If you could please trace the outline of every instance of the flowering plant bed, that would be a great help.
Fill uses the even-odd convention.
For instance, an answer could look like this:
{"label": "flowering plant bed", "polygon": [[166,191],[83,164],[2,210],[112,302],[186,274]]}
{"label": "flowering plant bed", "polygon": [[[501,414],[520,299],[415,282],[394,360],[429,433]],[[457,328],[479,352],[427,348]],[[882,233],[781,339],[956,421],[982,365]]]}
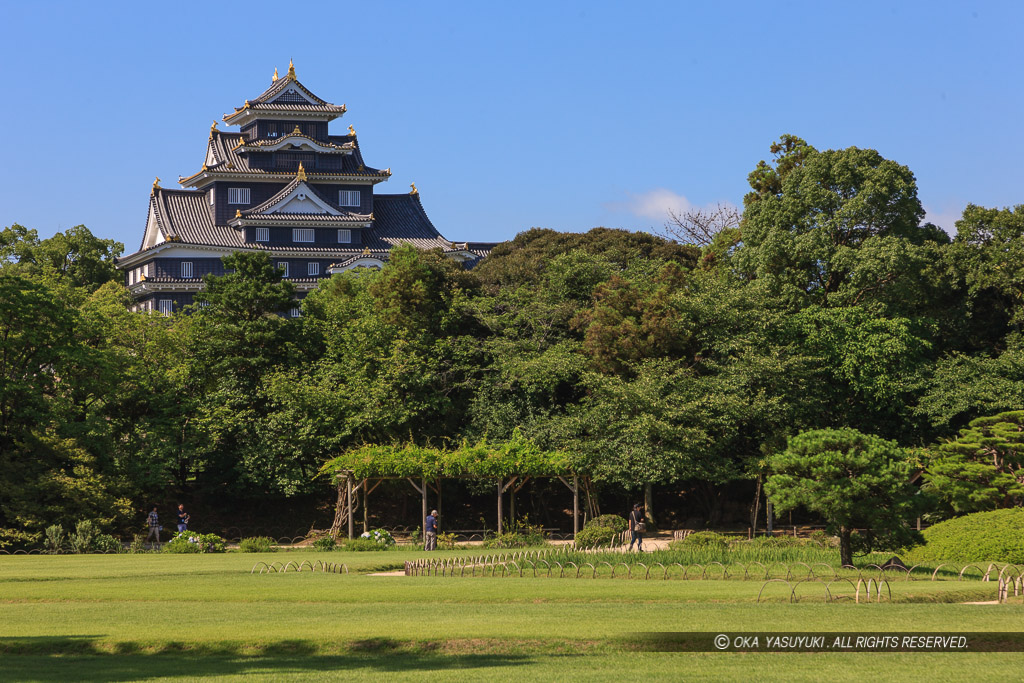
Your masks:
{"label": "flowering plant bed", "polygon": [[176,534],[169,542],[164,545],[164,552],[173,553],[225,553],[225,540],[215,534],[202,534],[191,531],[183,531]]}

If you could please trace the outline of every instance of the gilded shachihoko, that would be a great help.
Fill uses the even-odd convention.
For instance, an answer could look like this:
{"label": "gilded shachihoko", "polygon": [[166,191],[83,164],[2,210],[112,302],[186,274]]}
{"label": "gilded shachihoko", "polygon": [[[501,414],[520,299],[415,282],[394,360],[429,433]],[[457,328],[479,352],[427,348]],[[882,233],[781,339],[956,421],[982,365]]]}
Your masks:
{"label": "gilded shachihoko", "polygon": [[144,236],[139,250],[117,261],[135,301],[134,309],[170,313],[192,303],[206,273],[223,274],[222,256],[241,251],[266,252],[302,298],[324,278],[355,267],[381,268],[393,246],[406,242],[422,249],[439,248],[451,258],[471,266],[490,250],[493,243],[453,242],[442,236],[428,218],[415,185],[407,194],[374,194],[375,184],[389,180],[392,171],[366,165],[353,125],[342,136],[329,133],[329,123],[345,115],[346,105],[334,105],[319,98],[297,80],[293,64],[282,79],[275,70],[270,88],[222,117],[226,125],[239,128],[237,132],[219,131],[216,120],[210,128],[206,155],[199,171],[178,180],[183,189],[164,189],[157,177],[152,187]]}

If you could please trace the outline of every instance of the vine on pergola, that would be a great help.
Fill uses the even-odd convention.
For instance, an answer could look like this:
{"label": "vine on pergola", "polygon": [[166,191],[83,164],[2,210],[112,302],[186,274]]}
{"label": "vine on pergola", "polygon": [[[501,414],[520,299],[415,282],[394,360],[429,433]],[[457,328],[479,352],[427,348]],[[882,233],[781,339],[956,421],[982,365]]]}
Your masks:
{"label": "vine on pergola", "polygon": [[495,444],[483,440],[475,444],[464,443],[453,449],[437,448],[411,444],[365,445],[354,448],[324,464],[320,472],[334,474],[349,472],[357,479],[381,477],[465,478],[502,478],[514,476],[560,476],[575,475],[579,468],[578,459],[564,451],[542,449],[526,439],[515,439],[506,442]]}

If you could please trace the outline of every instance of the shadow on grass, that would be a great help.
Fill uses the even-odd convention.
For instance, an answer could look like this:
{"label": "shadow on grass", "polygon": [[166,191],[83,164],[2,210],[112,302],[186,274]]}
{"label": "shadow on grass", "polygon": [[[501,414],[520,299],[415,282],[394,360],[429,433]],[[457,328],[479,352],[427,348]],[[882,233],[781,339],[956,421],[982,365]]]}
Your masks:
{"label": "shadow on grass", "polygon": [[102,643],[92,636],[0,638],[0,680],[58,681],[99,679],[113,681],[171,678],[196,678],[231,675],[273,675],[325,673],[334,670],[375,674],[420,671],[470,670],[526,665],[535,659],[527,655],[482,653],[455,654],[438,652],[437,644],[374,639],[344,643],[342,654],[324,654],[322,646],[309,641],[293,640],[252,645],[231,642],[209,643],[164,642],[157,644],[133,642]]}

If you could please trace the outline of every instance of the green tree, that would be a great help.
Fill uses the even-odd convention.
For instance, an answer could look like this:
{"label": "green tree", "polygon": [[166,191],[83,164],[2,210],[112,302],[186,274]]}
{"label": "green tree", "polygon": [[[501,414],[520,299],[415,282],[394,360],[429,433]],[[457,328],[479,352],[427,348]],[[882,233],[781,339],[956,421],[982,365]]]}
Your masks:
{"label": "green tree", "polygon": [[933,492],[959,514],[1021,505],[1024,500],[1024,411],[1017,410],[972,420],[955,440],[940,444],[928,466],[925,475]]}
{"label": "green tree", "polygon": [[957,232],[954,242],[955,261],[977,306],[991,305],[1010,321],[1018,331],[1024,319],[1024,205],[1004,209],[987,208],[970,204],[965,209],[961,219],[956,222]]}
{"label": "green tree", "polygon": [[841,288],[849,275],[849,266],[842,261],[843,251],[858,248],[874,236],[898,236],[922,243],[935,231],[918,227],[924,211],[918,199],[915,179],[909,168],[883,158],[876,150],[852,148],[819,152],[798,138],[788,136],[772,147],[780,152],[774,168],[762,162],[749,178],[753,191],[746,196],[741,228],[743,245],[736,251],[736,263],[748,276],[762,280],[771,293],[791,307],[812,303],[827,305],[830,297]]}
{"label": "green tree", "polygon": [[910,480],[912,465],[907,453],[894,442],[847,428],[806,431],[788,440],[787,450],[769,457],[770,474],[764,489],[780,513],[802,506],[826,520],[826,530],[840,537],[841,564],[851,566],[855,547],[853,529],[865,529],[857,538],[856,549],[865,551],[903,547],[918,537],[908,524],[918,515],[920,498]]}

